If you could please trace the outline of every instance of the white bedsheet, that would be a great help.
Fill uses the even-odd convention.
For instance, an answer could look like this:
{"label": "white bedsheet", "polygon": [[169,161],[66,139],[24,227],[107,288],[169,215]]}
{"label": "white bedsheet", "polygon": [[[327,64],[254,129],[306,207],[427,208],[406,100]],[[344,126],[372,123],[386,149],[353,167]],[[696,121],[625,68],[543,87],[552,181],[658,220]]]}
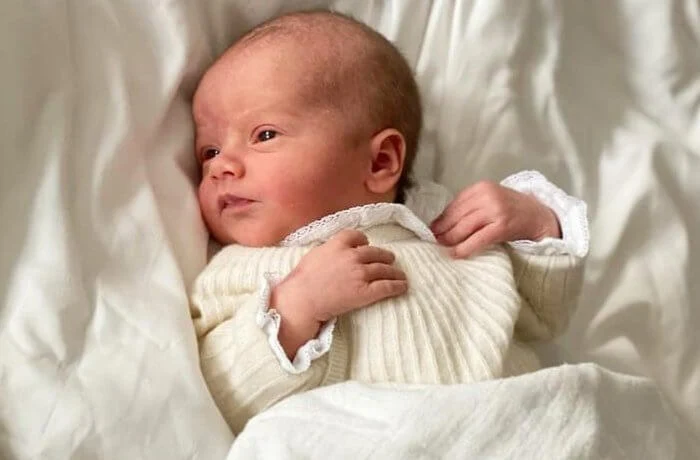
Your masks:
{"label": "white bedsheet", "polygon": [[456,189],[479,178],[499,179],[518,169],[533,168],[590,204],[591,250],[582,301],[560,351],[567,361],[593,360],[616,371],[650,376],[686,428],[700,435],[700,206],[700,6],[696,0],[616,0],[583,2],[486,0],[425,2],[421,0],[353,1],[142,0],[46,1],[6,0],[0,2],[0,229],[0,458],[224,458],[234,438],[215,408],[198,371],[196,344],[187,309],[187,288],[205,262],[206,235],[196,208],[189,101],[202,70],[246,27],[284,9],[332,4],[369,22],[398,43],[416,69],[426,106],[426,128],[417,170]]}
{"label": "white bedsheet", "polygon": [[228,459],[366,459],[547,459],[554,458],[597,459],[690,459],[700,449],[648,379],[613,373],[592,364],[581,364],[576,366],[561,366],[514,378],[465,385],[388,389],[350,382],[317,390],[285,400],[252,420],[233,445]]}

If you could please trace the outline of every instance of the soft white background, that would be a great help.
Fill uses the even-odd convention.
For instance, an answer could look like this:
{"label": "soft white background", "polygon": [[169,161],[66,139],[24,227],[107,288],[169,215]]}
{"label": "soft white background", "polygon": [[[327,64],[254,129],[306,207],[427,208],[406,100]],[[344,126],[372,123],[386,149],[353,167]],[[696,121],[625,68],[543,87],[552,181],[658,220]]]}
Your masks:
{"label": "soft white background", "polygon": [[187,309],[187,288],[205,262],[206,234],[199,218],[194,192],[196,170],[191,151],[190,97],[198,79],[211,60],[249,26],[285,9],[331,4],[370,23],[397,43],[417,71],[426,109],[426,124],[418,171],[456,190],[480,178],[499,179],[519,169],[538,169],[570,193],[587,200],[591,222],[591,250],[581,304],[562,344],[568,361],[593,360],[615,370],[652,377],[688,426],[700,433],[700,173],[700,5],[694,0],[509,1],[505,0],[256,2],[239,0],[5,0],[0,3],[0,391],[0,458],[221,458],[227,453],[232,437],[208,395],[198,371],[196,344]]}

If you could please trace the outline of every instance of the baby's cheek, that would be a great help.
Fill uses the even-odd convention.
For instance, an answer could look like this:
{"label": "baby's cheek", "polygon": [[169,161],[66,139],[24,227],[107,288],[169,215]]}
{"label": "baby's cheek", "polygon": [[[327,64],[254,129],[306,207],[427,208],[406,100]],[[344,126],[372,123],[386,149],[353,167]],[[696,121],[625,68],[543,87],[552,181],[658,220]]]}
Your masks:
{"label": "baby's cheek", "polygon": [[216,223],[212,221],[217,214],[215,211],[215,205],[212,192],[206,187],[200,187],[197,194],[198,202],[202,216],[204,219],[207,226],[211,226]]}
{"label": "baby's cheek", "polygon": [[198,204],[200,208],[200,209],[204,210],[206,203],[206,192],[201,186],[198,188],[197,195]]}
{"label": "baby's cheek", "polygon": [[206,190],[202,187],[200,185],[197,192],[197,196],[198,204],[203,213],[206,211],[207,203],[208,203]]}
{"label": "baby's cheek", "polygon": [[338,204],[347,193],[346,189],[348,184],[344,182],[344,178],[331,172],[325,171],[307,171],[307,173],[298,180],[291,179],[285,181],[284,189],[289,191],[280,199],[284,200],[286,205],[315,218],[325,215],[331,212],[335,212]]}
{"label": "baby's cheek", "polygon": [[276,201],[281,205],[295,208],[308,202],[310,197],[314,195],[316,191],[312,182],[308,180],[299,180],[289,177],[277,181],[269,184],[270,193],[276,197]]}

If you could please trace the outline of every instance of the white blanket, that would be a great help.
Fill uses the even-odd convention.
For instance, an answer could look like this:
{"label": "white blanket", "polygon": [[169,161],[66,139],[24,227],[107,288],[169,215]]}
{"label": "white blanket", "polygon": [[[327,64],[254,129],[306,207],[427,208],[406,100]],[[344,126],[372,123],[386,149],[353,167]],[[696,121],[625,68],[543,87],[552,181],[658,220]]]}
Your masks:
{"label": "white blanket", "polygon": [[[569,363],[593,360],[615,370],[650,377],[685,426],[700,434],[700,208],[700,8],[697,0],[634,0],[584,1],[534,0],[386,1],[324,0],[1,0],[0,5],[0,395],[0,458],[112,459],[125,458],[224,458],[234,439],[210,398],[198,368],[196,343],[187,307],[187,289],[206,261],[207,236],[199,215],[194,192],[198,174],[192,152],[191,95],[204,68],[244,29],[282,10],[330,4],[371,24],[397,43],[415,68],[426,106],[425,127],[417,171],[457,189],[480,178],[499,179],[522,168],[538,169],[563,188],[590,203],[591,251],[581,303],[560,351]],[[591,405],[607,404],[603,389],[591,394]]]}
{"label": "white blanket", "polygon": [[562,366],[519,377],[469,385],[435,386],[419,389],[384,389],[352,382],[324,388],[290,398],[251,420],[231,450],[228,460],[247,459],[424,459],[561,459],[689,459],[700,450],[649,380],[613,373],[591,364],[574,366]]}

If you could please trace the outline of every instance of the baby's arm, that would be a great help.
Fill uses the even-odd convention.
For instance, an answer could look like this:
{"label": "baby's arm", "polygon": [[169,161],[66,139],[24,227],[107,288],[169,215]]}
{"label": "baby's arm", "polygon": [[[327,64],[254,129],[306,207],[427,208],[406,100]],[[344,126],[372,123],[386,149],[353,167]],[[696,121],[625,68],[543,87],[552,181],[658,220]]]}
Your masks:
{"label": "baby's arm", "polygon": [[588,252],[589,242],[588,224],[586,206],[583,201],[570,196],[548,181],[540,174],[529,170],[506,178],[503,185],[533,196],[553,211],[557,218],[562,234],[557,238],[545,238],[539,241],[520,240],[510,243],[510,251],[516,283],[523,299],[523,305],[515,329],[516,337],[522,340],[549,340],[561,334],[568,324],[570,315],[576,305],[583,281],[584,262]]}
{"label": "baby's arm", "polygon": [[450,195],[443,187],[428,183],[420,184],[414,192],[409,191],[407,204],[418,212],[429,223],[444,206],[444,211],[433,223],[432,228],[440,242],[451,247],[454,257],[466,257],[493,244],[508,242],[518,288],[525,301],[515,330],[521,339],[548,339],[560,333],[568,322],[569,314],[581,288],[584,259],[588,251],[588,227],[585,203],[568,195],[549,182],[538,172],[526,171],[509,177],[500,184],[481,182],[462,191],[455,200],[450,201]]}
{"label": "baby's arm", "polygon": [[364,307],[386,298],[404,294],[408,288],[405,273],[393,266],[394,258],[393,253],[370,245],[364,233],[354,230],[342,230],[324,244],[315,248],[305,255],[289,276],[276,286],[272,293],[271,303],[281,318],[281,326],[279,330],[279,341],[288,358],[292,359],[303,344],[316,337],[323,323],[356,309]]}
{"label": "baby's arm", "polygon": [[389,251],[370,246],[361,232],[346,230],[340,232],[324,244],[308,252],[290,275],[279,283],[269,275],[262,280],[259,289],[241,287],[234,282],[240,274],[249,271],[245,251],[223,254],[221,259],[227,263],[212,262],[195,284],[192,296],[192,315],[199,339],[201,367],[212,394],[226,420],[235,432],[239,432],[250,417],[290,395],[344,379],[347,366],[347,350],[342,332],[326,326],[327,350],[330,345],[330,333],[334,333],[330,353],[318,353],[318,348],[324,348],[317,337],[323,323],[352,310],[368,305],[384,298],[402,294],[408,289],[405,274],[392,265],[394,258]]}
{"label": "baby's arm", "polygon": [[260,250],[231,246],[221,251],[211,262],[195,282],[192,291],[190,309],[198,339],[200,363],[202,373],[213,397],[222,414],[234,433],[239,433],[250,418],[275,403],[288,396],[329,383],[335,373],[330,356],[343,358],[344,340],[336,335],[333,345],[333,352],[308,364],[305,373],[291,374],[281,366],[278,351],[272,345],[270,329],[280,325],[272,320],[275,316],[267,310],[274,281],[270,276],[261,277],[257,283],[246,278],[262,251],[276,251],[272,248]]}
{"label": "baby's arm", "polygon": [[425,222],[430,225],[440,243],[450,247],[454,257],[465,258],[494,244],[507,243],[525,251],[538,253],[544,251],[568,252],[583,258],[588,252],[588,235],[585,203],[568,195],[547,181],[545,177],[533,170],[511,175],[499,184],[483,181],[465,188],[454,199],[446,187],[423,180],[407,192],[406,205]]}
{"label": "baby's arm", "polygon": [[492,182],[484,181],[467,188],[458,194],[457,198],[449,204],[440,216],[432,223],[431,227],[439,243],[449,247],[452,255],[457,258],[465,258],[494,244],[522,240],[538,241],[547,238],[560,238],[561,234],[557,218],[553,211],[533,196]]}
{"label": "baby's arm", "polygon": [[515,334],[518,339],[525,341],[550,340],[561,334],[567,327],[570,315],[577,300],[582,286],[584,259],[569,254],[547,255],[530,254],[511,248],[509,250],[513,266],[515,282],[523,300],[522,308],[515,326]]}
{"label": "baby's arm", "polygon": [[[277,357],[268,343],[268,337],[259,324],[269,298],[270,286],[268,280],[261,280],[260,288],[256,291],[221,294],[216,292],[217,287],[196,289],[192,297],[193,309],[221,308],[231,312],[229,318],[206,332],[199,340],[200,367],[210,391],[222,414],[234,433],[239,433],[251,417],[286,397],[327,383],[333,371],[329,354],[313,362],[307,371],[301,374],[290,374],[281,367]],[[338,349],[344,344],[337,336],[333,348]]]}

